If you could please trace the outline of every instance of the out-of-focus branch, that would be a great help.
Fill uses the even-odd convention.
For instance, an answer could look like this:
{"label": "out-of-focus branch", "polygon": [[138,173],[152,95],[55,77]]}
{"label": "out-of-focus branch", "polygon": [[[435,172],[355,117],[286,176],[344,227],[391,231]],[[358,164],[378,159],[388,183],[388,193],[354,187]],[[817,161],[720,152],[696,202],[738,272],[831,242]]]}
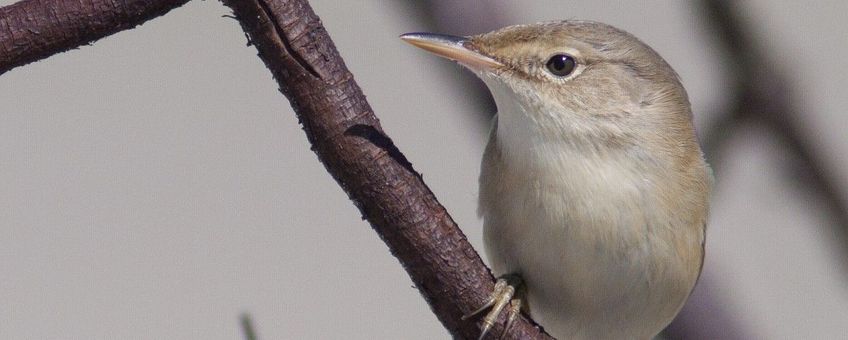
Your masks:
{"label": "out-of-focus branch", "polygon": [[132,28],[184,4],[189,0],[25,0],[0,8],[0,75],[12,69],[91,42],[120,31]]}
{"label": "out-of-focus branch", "polygon": [[724,303],[728,296],[721,291],[715,276],[702,275],[683,309],[674,320],[661,334],[662,340],[711,340],[715,339],[730,340],[743,340],[752,338],[745,327],[730,313]]}
{"label": "out-of-focus branch", "polygon": [[[493,277],[444,208],[437,200],[410,163],[387,136],[321,23],[307,2],[302,0],[223,0],[225,4],[232,8],[237,18],[294,109],[315,152],[330,173],[343,188],[404,267],[443,325],[457,338],[474,338],[480,333],[479,325],[461,320],[461,316],[483,304],[493,287]],[[526,319],[520,318],[510,330],[507,338],[536,339],[550,339]],[[490,334],[499,335],[505,320],[504,316]]]}
{"label": "out-of-focus branch", "polygon": [[250,314],[245,313],[240,316],[240,322],[244,337],[245,340],[258,340],[253,324]]}
{"label": "out-of-focus branch", "polygon": [[[735,64],[732,82],[736,89],[730,111],[720,116],[716,124],[704,138],[705,150],[712,160],[717,172],[721,170],[721,156],[722,144],[733,131],[733,127],[739,126],[748,121],[755,121],[765,126],[788,147],[789,152],[798,158],[798,176],[791,177],[821,197],[834,223],[822,225],[822,228],[828,228],[836,245],[840,247],[844,258],[848,258],[848,205],[839,187],[815,147],[798,127],[799,109],[791,100],[791,86],[786,76],[751,35],[752,30],[745,28],[744,21],[732,0],[702,0],[701,5],[708,20],[727,53],[733,56],[731,62]],[[848,274],[848,262],[842,261],[844,273]]]}
{"label": "out-of-focus branch", "polygon": [[[800,131],[793,119],[799,117],[798,109],[790,100],[790,87],[787,78],[762,49],[751,34],[753,30],[748,27],[745,19],[734,6],[739,4],[726,0],[700,0],[699,4],[711,31],[731,58],[727,62],[732,69],[730,83],[733,87],[730,110],[720,113],[716,123],[707,130],[703,140],[705,151],[719,177],[723,166],[722,152],[728,137],[746,122],[755,121],[765,126],[788,147],[788,151],[797,156],[803,175],[792,177],[804,182],[805,186],[822,197],[835,223],[831,226],[821,226],[830,229],[834,239],[841,248],[844,254],[848,254],[848,206],[841,196],[837,186],[813,147]],[[715,313],[722,305],[713,300],[727,297],[717,294],[710,299],[698,293],[703,289],[716,290],[709,277],[705,277],[680,315],[664,333],[666,339],[745,339],[750,337],[724,313]]]}

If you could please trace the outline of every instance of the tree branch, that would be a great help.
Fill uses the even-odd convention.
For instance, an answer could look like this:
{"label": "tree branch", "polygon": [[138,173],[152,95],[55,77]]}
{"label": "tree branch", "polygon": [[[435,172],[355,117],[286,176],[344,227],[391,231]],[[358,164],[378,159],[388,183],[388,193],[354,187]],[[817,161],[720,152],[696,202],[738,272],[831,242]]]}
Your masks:
{"label": "tree branch", "polygon": [[[437,200],[410,163],[383,131],[378,120],[316,15],[305,0],[223,0],[233,11],[259,53],[293,107],[315,152],[328,171],[344,189],[362,213],[400,261],[438,318],[453,336],[460,338],[476,338],[480,331],[477,323],[461,321],[461,316],[481,305],[493,288],[493,277],[444,208]],[[508,338],[551,339],[523,317],[512,326]],[[502,318],[490,334],[499,335],[506,318]]]}
{"label": "tree branch", "polygon": [[0,8],[0,75],[12,69],[91,42],[120,31],[132,28],[184,4],[189,0],[26,0]]}

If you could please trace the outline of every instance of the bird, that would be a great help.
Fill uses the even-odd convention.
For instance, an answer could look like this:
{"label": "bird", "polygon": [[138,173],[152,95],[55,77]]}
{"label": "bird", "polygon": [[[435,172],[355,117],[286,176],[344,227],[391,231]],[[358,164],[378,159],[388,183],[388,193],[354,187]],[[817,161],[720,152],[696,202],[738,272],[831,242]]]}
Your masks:
{"label": "bird", "polygon": [[631,34],[607,24],[580,19],[509,26],[487,33],[465,37],[428,33],[409,33],[400,36],[404,41],[442,57],[454,60],[478,76],[490,90],[497,107],[481,162],[478,211],[483,221],[483,238],[487,260],[498,280],[489,300],[464,319],[489,310],[482,322],[481,340],[502,312],[510,313],[507,329],[522,310],[553,336],[562,339],[652,339],[674,319],[693,290],[703,267],[706,226],[713,175],[698,142],[689,98],[677,73],[657,52]]}

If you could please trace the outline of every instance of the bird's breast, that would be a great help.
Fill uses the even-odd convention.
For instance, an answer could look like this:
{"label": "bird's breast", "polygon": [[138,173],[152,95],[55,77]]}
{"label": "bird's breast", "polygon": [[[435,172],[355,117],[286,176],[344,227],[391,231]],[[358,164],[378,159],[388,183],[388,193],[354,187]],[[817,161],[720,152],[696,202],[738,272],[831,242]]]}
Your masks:
{"label": "bird's breast", "polygon": [[480,212],[484,220],[484,239],[488,259],[497,274],[517,273],[523,276],[527,284],[531,314],[547,328],[573,330],[587,326],[587,334],[593,334],[589,320],[602,328],[617,327],[639,333],[630,327],[646,327],[650,333],[659,324],[668,322],[688,294],[698,274],[690,263],[698,254],[699,242],[694,238],[684,241],[685,254],[680,253],[679,240],[689,229],[675,227],[672,215],[661,202],[662,191],[657,189],[657,179],[646,177],[645,165],[626,152],[597,153],[566,145],[537,145],[536,149],[512,156],[504,153],[495,143],[486,149],[480,181]]}

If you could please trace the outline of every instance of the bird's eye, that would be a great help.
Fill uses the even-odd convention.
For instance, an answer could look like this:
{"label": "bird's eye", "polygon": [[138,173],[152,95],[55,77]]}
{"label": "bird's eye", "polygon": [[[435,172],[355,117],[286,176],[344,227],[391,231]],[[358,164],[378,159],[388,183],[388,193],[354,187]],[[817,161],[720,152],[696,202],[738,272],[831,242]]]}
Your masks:
{"label": "bird's eye", "polygon": [[546,66],[549,72],[556,76],[560,77],[564,77],[572,73],[576,66],[576,62],[573,57],[565,54],[558,54],[553,56],[547,61]]}

